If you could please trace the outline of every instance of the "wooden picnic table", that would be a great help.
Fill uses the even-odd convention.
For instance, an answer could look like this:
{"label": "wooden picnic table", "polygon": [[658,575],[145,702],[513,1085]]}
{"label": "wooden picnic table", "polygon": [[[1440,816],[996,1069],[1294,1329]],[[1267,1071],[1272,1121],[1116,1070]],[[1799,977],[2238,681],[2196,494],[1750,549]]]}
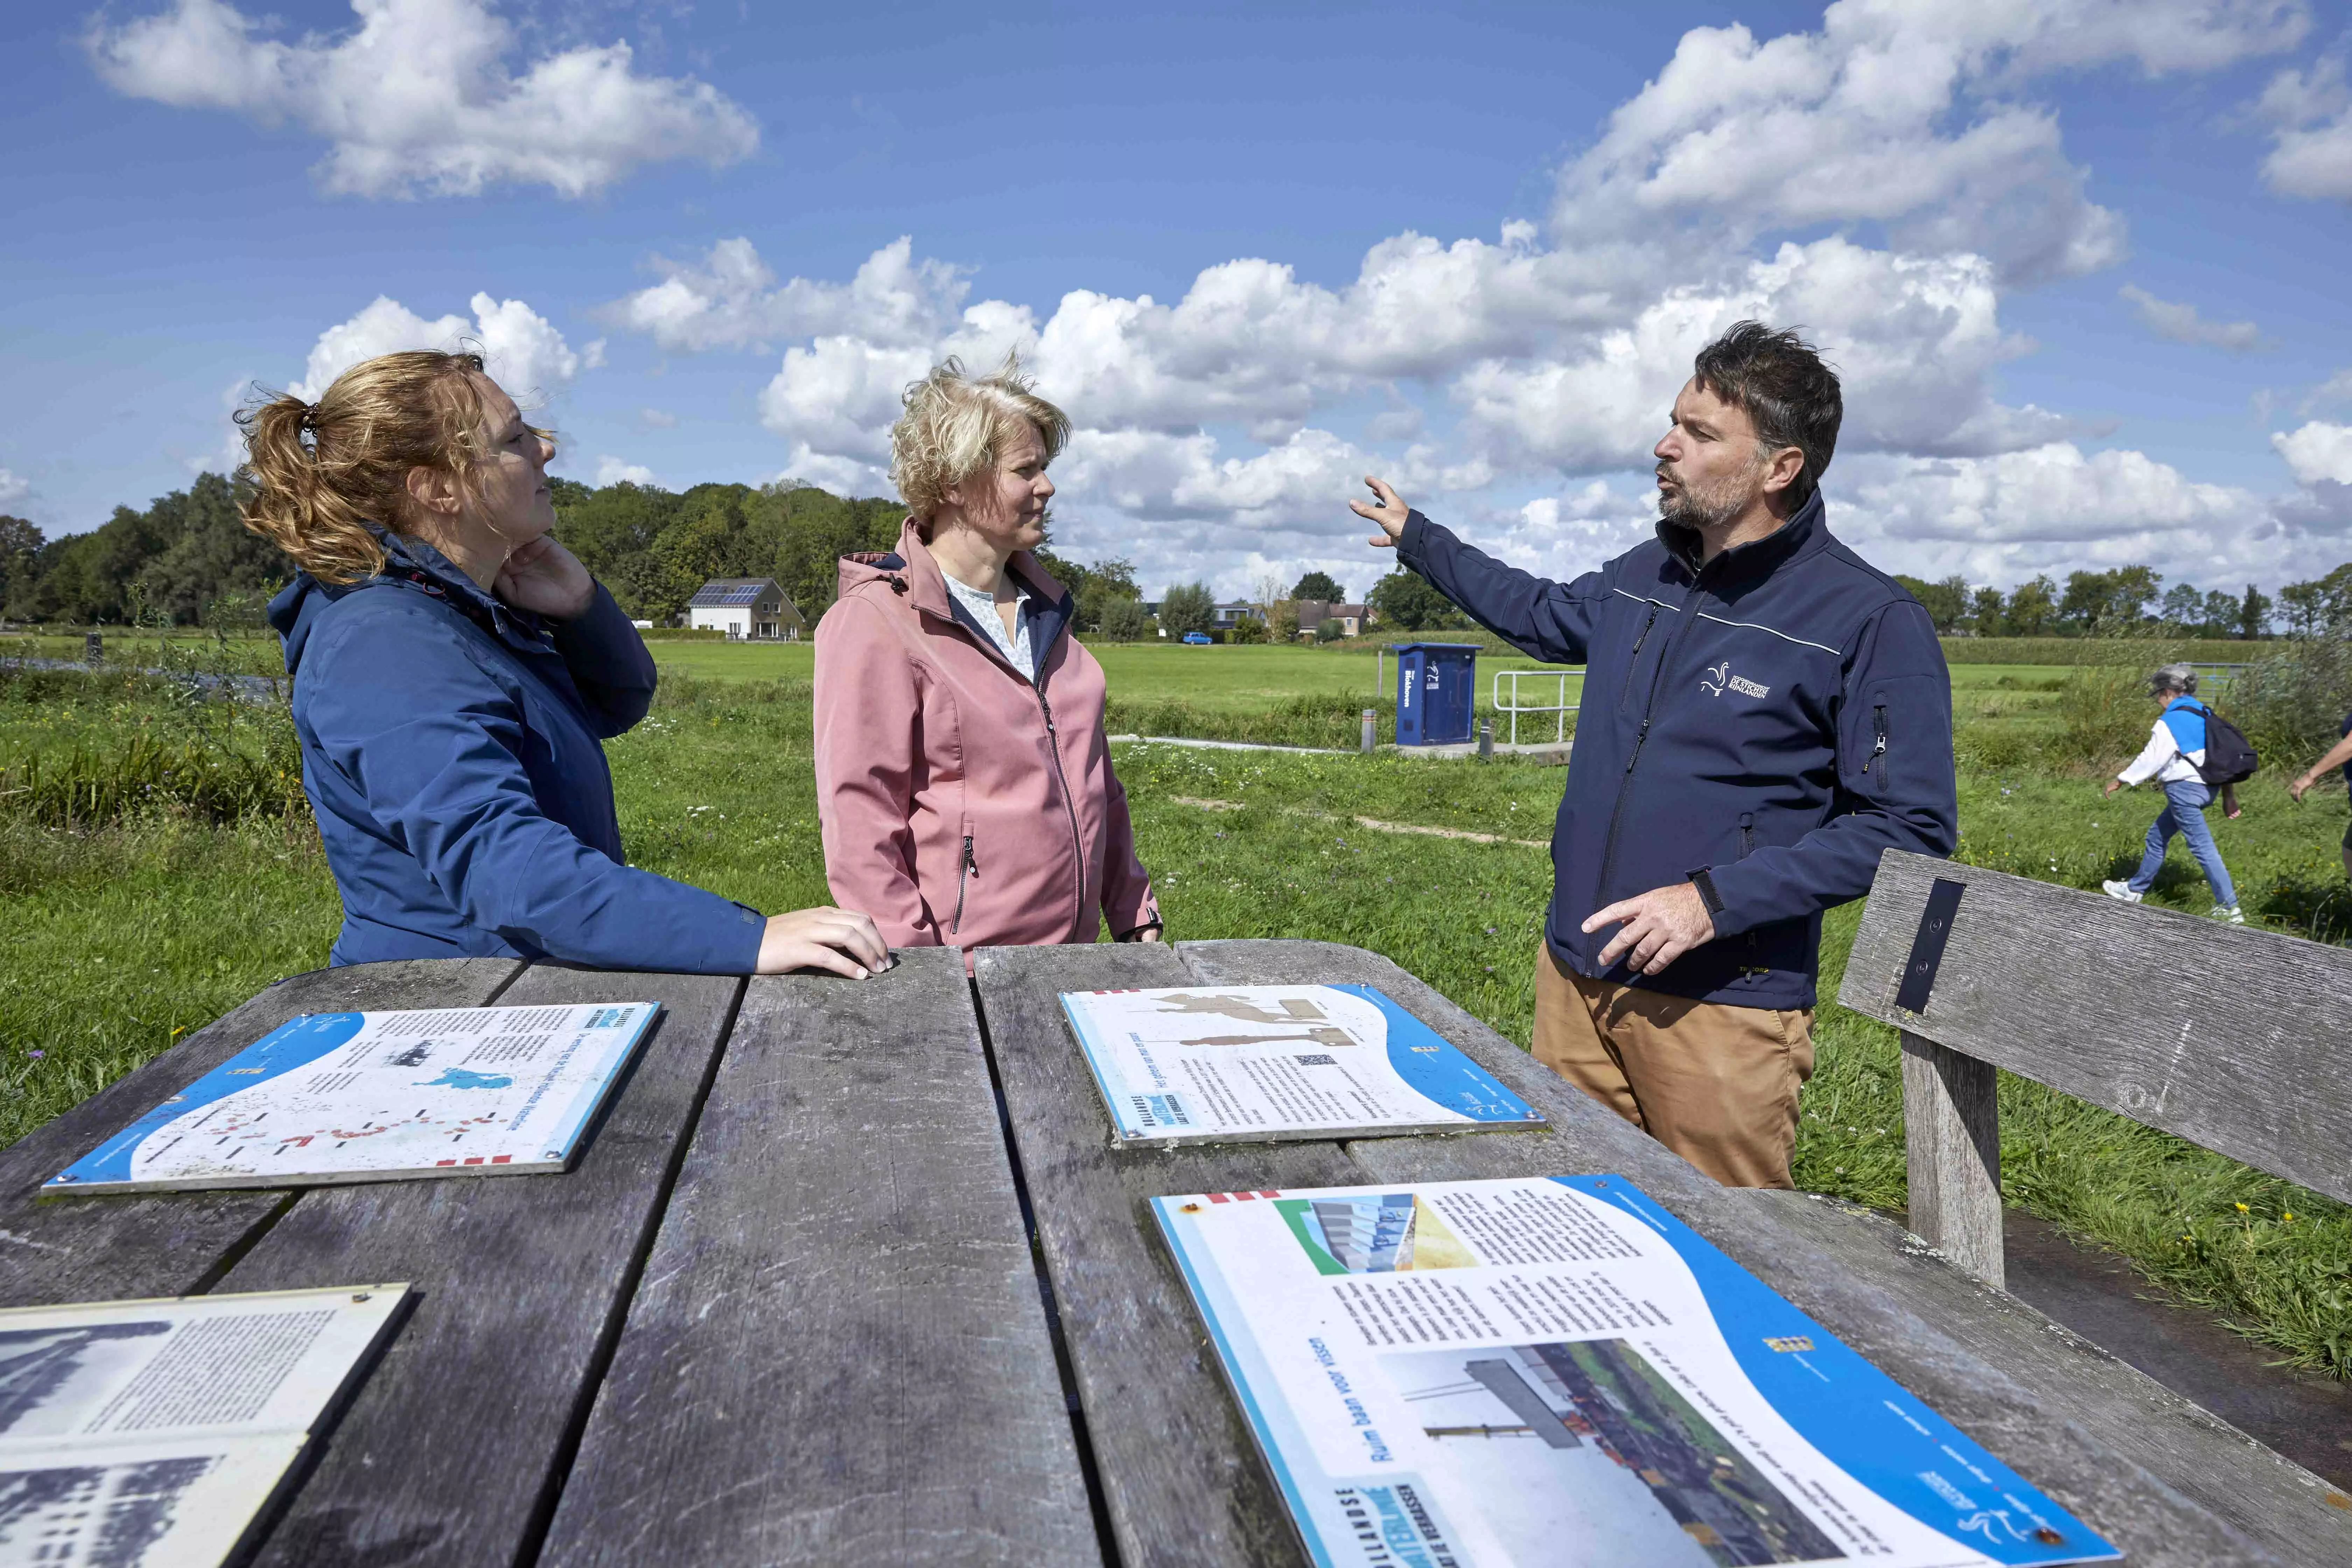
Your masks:
{"label": "wooden picnic table", "polygon": [[[1579,1094],[1440,995],[1371,952],[1307,941],[982,950],[972,980],[954,951],[917,951],[872,981],[599,973],[499,960],[396,963],[316,972],[286,980],[0,1153],[0,1305],[413,1280],[419,1302],[327,1437],[255,1558],[268,1565],[889,1563],[1292,1564],[1305,1556],[1145,1203],[1164,1193],[1620,1172],[2146,1565],[2352,1563],[2352,1500],[2017,1301],[1971,1279],[1886,1221],[1802,1194],[1724,1189]],[[659,1000],[667,1009],[570,1173],[36,1203],[37,1184],[127,1121],[292,1016],[327,1010]],[[1134,1150],[1113,1147],[1108,1120],[1055,999],[1062,990],[1320,982],[1377,984],[1551,1118],[1544,1131]]]}

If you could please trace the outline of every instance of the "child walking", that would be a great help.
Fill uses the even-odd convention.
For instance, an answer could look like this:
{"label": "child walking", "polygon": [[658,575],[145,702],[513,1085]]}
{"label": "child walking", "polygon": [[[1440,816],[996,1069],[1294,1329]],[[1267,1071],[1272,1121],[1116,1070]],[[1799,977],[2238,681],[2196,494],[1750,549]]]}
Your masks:
{"label": "child walking", "polygon": [[[2141,753],[2105,785],[2105,795],[2155,778],[2168,802],[2147,832],[2142,863],[2128,880],[2105,880],[2102,888],[2110,896],[2127,902],[2140,902],[2160,871],[2173,834],[2182,836],[2208,880],[2216,902],[2210,916],[2239,926],[2244,923],[2234,889],[2203,814],[2213,795],[2200,769],[2207,758],[2207,708],[2194,695],[2199,678],[2190,667],[2178,663],[2159,669],[2149,678],[2151,696],[2163,709]],[[2240,814],[2232,787],[2222,785],[2226,816],[2233,818]]]}

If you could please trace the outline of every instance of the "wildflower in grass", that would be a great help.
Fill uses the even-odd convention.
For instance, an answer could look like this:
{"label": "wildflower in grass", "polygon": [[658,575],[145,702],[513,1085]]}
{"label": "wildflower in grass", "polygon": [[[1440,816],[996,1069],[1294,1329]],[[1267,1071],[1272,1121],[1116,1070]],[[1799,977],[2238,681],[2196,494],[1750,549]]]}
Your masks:
{"label": "wildflower in grass", "polygon": [[2289,1211],[2284,1211],[2282,1217],[2284,1222],[2290,1223],[2294,1222],[2296,1216],[2291,1210]]}
{"label": "wildflower in grass", "polygon": [[2242,1214],[2250,1212],[2249,1205],[2242,1202],[2238,1202],[2233,1205],[2237,1211]]}
{"label": "wildflower in grass", "polygon": [[40,1059],[44,1058],[46,1054],[45,1050],[35,1048],[27,1052],[28,1058]]}

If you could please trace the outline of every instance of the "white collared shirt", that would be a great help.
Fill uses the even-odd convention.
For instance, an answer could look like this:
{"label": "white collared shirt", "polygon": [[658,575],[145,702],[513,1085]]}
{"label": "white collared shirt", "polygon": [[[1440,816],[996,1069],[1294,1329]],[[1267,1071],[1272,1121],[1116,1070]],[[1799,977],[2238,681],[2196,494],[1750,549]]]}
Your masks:
{"label": "white collared shirt", "polygon": [[964,584],[943,569],[941,574],[950,594],[971,615],[1004,658],[1034,685],[1035,670],[1027,609],[1034,592],[1009,573],[1005,576],[1016,593],[1013,632],[1008,635],[992,593]]}

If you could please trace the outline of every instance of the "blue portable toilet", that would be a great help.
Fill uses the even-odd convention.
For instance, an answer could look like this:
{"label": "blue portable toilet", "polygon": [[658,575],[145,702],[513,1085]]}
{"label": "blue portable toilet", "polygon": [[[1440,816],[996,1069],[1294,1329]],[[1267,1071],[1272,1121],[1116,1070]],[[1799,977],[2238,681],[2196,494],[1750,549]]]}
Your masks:
{"label": "blue portable toilet", "polygon": [[1395,729],[1398,745],[1423,745],[1465,742],[1472,738],[1475,699],[1475,662],[1479,644],[1413,642],[1390,645],[1398,656],[1399,680]]}

